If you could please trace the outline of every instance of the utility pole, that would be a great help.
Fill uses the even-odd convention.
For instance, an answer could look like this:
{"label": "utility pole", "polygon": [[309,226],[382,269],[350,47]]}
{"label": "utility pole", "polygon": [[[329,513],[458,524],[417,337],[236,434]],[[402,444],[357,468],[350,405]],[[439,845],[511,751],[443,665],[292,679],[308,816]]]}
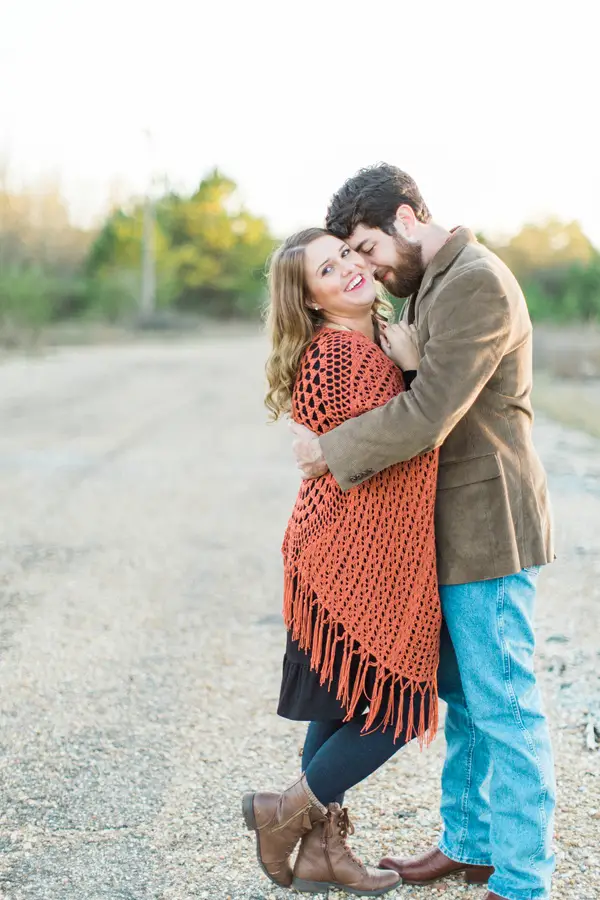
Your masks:
{"label": "utility pole", "polygon": [[155,217],[153,191],[153,155],[152,136],[149,129],[145,129],[144,133],[148,143],[149,170],[147,187],[144,201],[143,218],[142,251],[142,268],[140,312],[143,317],[149,317],[154,314],[156,306],[156,275],[155,252]]}

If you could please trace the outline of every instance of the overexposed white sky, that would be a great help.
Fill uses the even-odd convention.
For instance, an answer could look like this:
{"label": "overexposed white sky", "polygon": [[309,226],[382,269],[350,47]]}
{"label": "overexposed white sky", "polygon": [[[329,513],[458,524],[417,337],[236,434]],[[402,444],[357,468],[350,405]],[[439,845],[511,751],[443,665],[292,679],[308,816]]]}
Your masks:
{"label": "overexposed white sky", "polygon": [[[86,221],[104,211],[110,195],[123,197],[144,189],[150,167],[177,187],[190,190],[214,164],[238,182],[248,207],[267,217],[278,235],[305,224],[321,224],[329,196],[355,169],[381,159],[397,164],[415,176],[436,219],[448,226],[460,223],[494,232],[516,230],[525,221],[551,214],[577,220],[600,247],[600,52],[600,4],[595,0],[361,0],[235,0],[101,0],[0,0],[0,156],[8,159],[11,179],[17,184],[58,173],[76,219]],[[152,157],[142,131],[146,127],[153,133]]]}

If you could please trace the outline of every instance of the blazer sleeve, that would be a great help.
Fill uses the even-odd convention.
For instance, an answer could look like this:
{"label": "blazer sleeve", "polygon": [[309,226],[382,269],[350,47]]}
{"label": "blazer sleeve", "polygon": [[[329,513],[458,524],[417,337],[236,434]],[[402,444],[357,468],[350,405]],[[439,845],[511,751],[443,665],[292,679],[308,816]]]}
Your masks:
{"label": "blazer sleeve", "polygon": [[330,470],[341,488],[345,490],[361,482],[368,471],[368,477],[394,464],[439,447],[449,433],[472,405],[495,371],[507,347],[511,327],[509,302],[498,277],[491,269],[481,267],[458,275],[443,287],[429,311],[429,336],[417,374],[410,391],[399,394],[383,406],[351,420],[320,438],[321,447]]}

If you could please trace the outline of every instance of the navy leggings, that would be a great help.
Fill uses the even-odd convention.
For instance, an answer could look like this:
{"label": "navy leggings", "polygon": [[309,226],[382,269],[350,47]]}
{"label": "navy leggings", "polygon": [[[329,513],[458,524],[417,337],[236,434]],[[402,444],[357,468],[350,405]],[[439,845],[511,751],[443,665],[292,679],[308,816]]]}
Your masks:
{"label": "navy leggings", "polygon": [[[343,803],[344,793],[374,772],[407,743],[405,731],[401,732],[394,743],[394,726],[366,734],[360,734],[367,717],[362,713],[346,723],[341,720],[314,721],[309,724],[303,750],[302,765],[309,786],[319,801],[325,805],[334,802]],[[415,722],[419,720],[421,702],[425,703],[425,716],[427,721],[429,700],[428,695],[423,702],[417,694],[414,699]]]}

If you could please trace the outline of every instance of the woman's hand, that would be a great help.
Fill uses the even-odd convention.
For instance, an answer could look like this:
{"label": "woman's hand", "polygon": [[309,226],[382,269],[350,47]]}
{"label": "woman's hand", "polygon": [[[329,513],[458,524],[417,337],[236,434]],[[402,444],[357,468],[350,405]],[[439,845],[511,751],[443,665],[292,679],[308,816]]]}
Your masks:
{"label": "woman's hand", "polygon": [[289,419],[289,426],[294,436],[292,448],[297,464],[303,475],[304,479],[313,479],[326,474],[329,470],[318,441],[318,435],[314,433],[304,426]]}
{"label": "woman's hand", "polygon": [[381,330],[381,346],[388,357],[400,368],[404,371],[412,371],[417,369],[420,361],[420,357],[417,340],[416,326],[400,323],[384,326]]}

